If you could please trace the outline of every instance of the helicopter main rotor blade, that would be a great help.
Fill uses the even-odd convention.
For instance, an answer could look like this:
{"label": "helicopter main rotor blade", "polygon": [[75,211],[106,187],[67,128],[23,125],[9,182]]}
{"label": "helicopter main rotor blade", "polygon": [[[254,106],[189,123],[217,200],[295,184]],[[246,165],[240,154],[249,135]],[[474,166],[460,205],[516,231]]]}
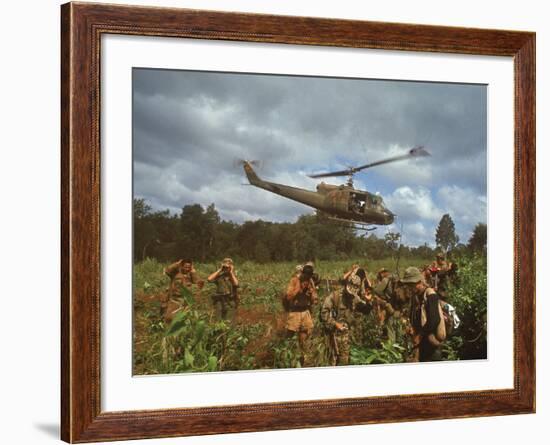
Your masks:
{"label": "helicopter main rotor blade", "polygon": [[347,176],[354,172],[350,169],[346,169],[348,170],[344,170],[335,172],[322,173],[318,174],[308,175],[308,177],[313,178],[336,177],[334,176]]}
{"label": "helicopter main rotor blade", "polygon": [[394,162],[408,159],[418,157],[423,157],[430,156],[429,152],[425,150],[423,146],[418,146],[409,150],[406,154],[402,155],[396,156],[360,166],[356,167],[350,167],[349,169],[340,171],[323,173],[311,175],[307,175],[311,178],[319,178],[339,176],[347,176],[352,175],[359,171],[376,166]]}
{"label": "helicopter main rotor blade", "polygon": [[382,160],[360,166],[352,168],[354,173],[358,171],[362,170],[376,166],[390,163],[417,157],[424,157],[431,156],[429,152],[425,150],[423,146],[418,146],[409,150],[407,154],[396,156]]}

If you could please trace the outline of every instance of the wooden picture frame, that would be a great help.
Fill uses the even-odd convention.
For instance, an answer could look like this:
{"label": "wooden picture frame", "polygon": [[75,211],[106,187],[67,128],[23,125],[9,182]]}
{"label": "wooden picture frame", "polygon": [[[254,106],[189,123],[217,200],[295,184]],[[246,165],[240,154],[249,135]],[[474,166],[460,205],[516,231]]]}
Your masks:
{"label": "wooden picture frame", "polygon": [[[535,412],[535,33],[313,18],[95,4],[69,3],[61,7],[61,96],[62,198],[61,277],[62,301],[61,324],[61,438],[70,443],[329,426],[530,413]],[[117,34],[363,48],[504,56],[513,57],[515,78],[514,266],[515,276],[508,279],[514,291],[514,389],[292,402],[102,413],[100,402],[100,143],[100,72],[101,38],[102,34]]]}

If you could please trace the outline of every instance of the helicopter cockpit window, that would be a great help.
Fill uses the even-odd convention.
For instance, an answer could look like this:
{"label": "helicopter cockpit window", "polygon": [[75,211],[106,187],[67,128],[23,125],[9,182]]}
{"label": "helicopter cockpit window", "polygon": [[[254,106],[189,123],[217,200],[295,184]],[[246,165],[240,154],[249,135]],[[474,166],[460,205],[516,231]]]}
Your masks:
{"label": "helicopter cockpit window", "polygon": [[372,197],[373,206],[378,208],[382,207],[383,200],[382,197],[376,195]]}

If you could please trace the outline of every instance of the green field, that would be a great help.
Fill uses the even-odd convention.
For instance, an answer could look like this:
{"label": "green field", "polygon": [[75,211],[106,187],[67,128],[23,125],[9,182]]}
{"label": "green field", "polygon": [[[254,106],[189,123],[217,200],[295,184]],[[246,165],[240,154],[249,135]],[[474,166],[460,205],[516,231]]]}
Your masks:
{"label": "green field", "polygon": [[[285,339],[284,330],[285,314],[279,299],[295,269],[296,263],[277,263],[259,264],[250,262],[236,263],[236,269],[240,283],[241,303],[232,321],[215,321],[210,296],[215,288],[207,283],[202,291],[182,292],[182,297],[187,303],[187,310],[179,311],[170,326],[165,326],[160,309],[160,296],[167,288],[170,280],[161,272],[166,265],[150,259],[134,265],[134,338],[133,371],[135,375],[234,370],[286,368],[299,366],[299,353],[296,339]],[[483,358],[486,350],[485,330],[486,308],[486,260],[483,256],[460,260],[460,284],[453,292],[453,302],[464,322],[458,333],[446,342],[443,355],[447,360]],[[373,311],[368,316],[358,315],[352,334],[351,364],[398,363],[406,361],[410,351],[409,339],[403,332],[401,317],[390,318],[390,336],[380,325]],[[312,310],[315,326],[311,341],[312,366],[328,366],[327,349],[318,317],[319,309],[319,304]],[[354,263],[365,265],[364,260],[324,261],[316,264],[316,271],[323,280],[336,280]],[[391,259],[371,261],[367,264],[371,279],[381,266],[395,271],[395,261]],[[219,264],[194,264],[198,273],[204,280]],[[408,258],[400,261],[401,272],[410,265],[422,266],[427,260],[414,261]],[[330,290],[326,281],[322,281],[319,292],[321,302]]]}

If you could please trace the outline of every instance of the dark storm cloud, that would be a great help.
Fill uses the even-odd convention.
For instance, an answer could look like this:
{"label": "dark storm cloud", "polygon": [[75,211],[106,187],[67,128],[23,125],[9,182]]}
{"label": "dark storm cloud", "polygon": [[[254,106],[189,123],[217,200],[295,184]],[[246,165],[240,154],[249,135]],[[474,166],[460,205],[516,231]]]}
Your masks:
{"label": "dark storm cloud", "polygon": [[[261,159],[266,165],[260,173],[273,181],[311,188],[316,184],[303,173],[368,162],[403,152],[416,144],[425,144],[433,156],[420,164],[407,162],[380,167],[369,175],[358,175],[357,180],[390,195],[389,200],[410,210],[415,208],[414,199],[430,199],[436,211],[448,211],[453,193],[439,193],[443,188],[452,186],[458,195],[465,189],[474,199],[486,197],[486,88],[478,85],[467,85],[280,76],[134,69],[134,123],[135,195],[149,199],[155,208],[178,209],[191,202],[215,203],[223,217],[239,221],[250,218],[290,220],[309,209],[285,199],[242,184],[246,181],[240,169],[233,167],[235,159]],[[426,216],[414,212],[406,218],[420,235],[422,223],[428,228]],[[396,193],[403,186],[411,188],[422,187],[423,193]],[[408,197],[414,200],[406,204],[401,202]],[[483,217],[477,214],[470,219]]]}

